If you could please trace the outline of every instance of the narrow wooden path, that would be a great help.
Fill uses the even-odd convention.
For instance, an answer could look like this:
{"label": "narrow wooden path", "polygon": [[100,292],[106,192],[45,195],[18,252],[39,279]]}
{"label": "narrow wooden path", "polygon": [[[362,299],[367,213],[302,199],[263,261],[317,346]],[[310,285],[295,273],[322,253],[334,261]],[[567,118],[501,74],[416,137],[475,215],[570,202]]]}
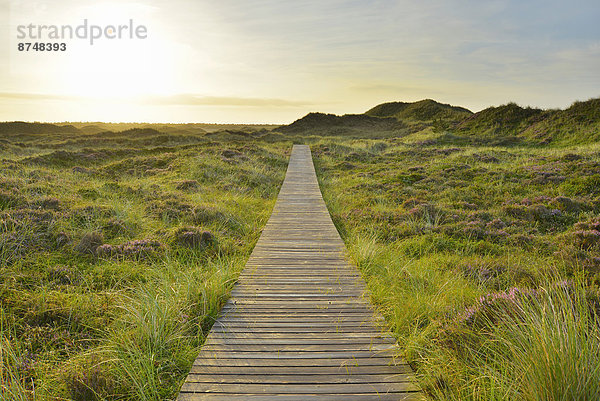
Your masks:
{"label": "narrow wooden path", "polygon": [[379,327],[381,317],[375,314],[365,294],[365,285],[357,270],[344,259],[345,247],[331,219],[321,195],[308,146],[294,145],[285,179],[272,214],[230,298],[213,327],[179,394],[178,401],[206,400],[423,400],[410,368],[405,362],[393,358],[395,341]]}

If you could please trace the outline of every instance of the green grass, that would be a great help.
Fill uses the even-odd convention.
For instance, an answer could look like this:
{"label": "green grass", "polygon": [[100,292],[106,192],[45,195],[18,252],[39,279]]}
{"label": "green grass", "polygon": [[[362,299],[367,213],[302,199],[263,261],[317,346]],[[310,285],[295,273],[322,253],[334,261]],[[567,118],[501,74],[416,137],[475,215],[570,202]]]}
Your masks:
{"label": "green grass", "polygon": [[311,138],[321,188],[334,220],[369,287],[373,302],[378,306],[399,341],[404,355],[415,369],[426,393],[437,400],[585,400],[598,398],[600,329],[598,287],[600,283],[600,234],[600,199],[595,182],[600,167],[599,146],[555,148],[456,144],[442,145],[428,138],[447,134],[419,132],[399,139],[363,139]]}
{"label": "green grass", "polygon": [[70,128],[61,132],[41,125],[26,133],[18,125],[10,126],[20,132],[7,132],[0,149],[0,333],[0,399],[45,400],[161,400],[174,399],[199,349],[253,247],[269,215],[285,172],[291,143],[274,141],[262,128],[249,136],[217,131],[210,135],[194,127],[167,127],[184,131],[167,135],[152,129],[106,132],[90,126],[88,134]]}
{"label": "green grass", "polygon": [[412,103],[394,102],[380,104],[365,112],[366,115],[377,117],[393,117],[399,120],[415,123],[418,122],[432,124],[438,128],[448,127],[452,125],[460,122],[471,116],[472,112],[464,108],[439,103],[430,99],[424,100]]}
{"label": "green grass", "polygon": [[[527,110],[512,104],[487,110],[462,127],[453,125],[465,111],[429,101],[377,109],[382,113],[405,111],[412,120],[406,124],[359,117],[316,116],[284,134],[261,127],[194,125],[137,126],[133,125],[73,124],[61,131],[47,126],[4,125],[0,151],[0,399],[45,400],[164,400],[173,399],[269,216],[284,175],[292,142],[310,143],[324,196],[334,221],[367,282],[374,303],[381,310],[426,393],[434,400],[589,400],[599,398],[600,286],[600,147],[596,142],[594,99],[560,112]],[[334,122],[306,135],[301,125],[319,126],[321,120]],[[543,125],[551,140],[530,130]]]}
{"label": "green grass", "polygon": [[[588,291],[581,283],[564,282],[529,291],[496,294],[476,304],[468,318],[460,316],[463,321],[447,327],[443,333],[446,341],[461,352],[462,360],[461,375],[454,376],[455,387],[437,384],[433,389],[437,398],[463,400],[471,399],[502,400],[591,400],[600,398],[600,322],[598,314],[590,313],[590,304],[587,299]],[[440,358],[428,360],[432,370],[440,371],[439,364],[446,360],[444,353],[436,355]]]}

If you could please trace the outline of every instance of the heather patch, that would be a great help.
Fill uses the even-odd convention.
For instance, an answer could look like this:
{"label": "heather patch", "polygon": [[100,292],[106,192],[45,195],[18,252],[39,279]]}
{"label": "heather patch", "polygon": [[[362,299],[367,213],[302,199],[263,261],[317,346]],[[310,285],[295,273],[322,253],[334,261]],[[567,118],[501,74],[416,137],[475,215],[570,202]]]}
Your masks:
{"label": "heather patch", "polygon": [[287,165],[289,142],[267,143],[250,135],[238,137],[253,144],[222,143],[217,136],[208,141],[204,131],[193,127],[192,132],[169,134],[151,129],[91,134],[29,135],[5,148],[0,163],[0,378],[0,398],[48,400],[63,399],[83,400],[106,399],[118,400],[173,399],[218,312],[268,218]]}
{"label": "heather patch", "polygon": [[[334,221],[347,244],[351,255],[364,274],[373,300],[383,313],[403,348],[404,354],[420,375],[422,385],[433,399],[447,400],[530,399],[581,399],[568,394],[588,394],[593,400],[595,371],[585,369],[595,359],[598,331],[577,321],[594,321],[586,311],[597,308],[597,304],[589,300],[600,281],[600,227],[597,177],[599,161],[597,150],[584,148],[554,149],[492,144],[487,140],[478,145],[476,137],[459,148],[459,139],[448,133],[432,139],[417,140],[418,136],[386,140],[385,150],[375,155],[369,151],[378,140],[322,140],[316,146],[315,159],[321,186]],[[537,364],[538,356],[546,352],[546,346],[552,364]],[[350,159],[355,165],[350,171],[343,164]],[[561,321],[573,329],[562,333]],[[578,388],[569,393],[568,379]],[[583,358],[577,347],[589,350]],[[565,350],[564,358],[555,349]],[[547,394],[535,389],[549,389]]]}

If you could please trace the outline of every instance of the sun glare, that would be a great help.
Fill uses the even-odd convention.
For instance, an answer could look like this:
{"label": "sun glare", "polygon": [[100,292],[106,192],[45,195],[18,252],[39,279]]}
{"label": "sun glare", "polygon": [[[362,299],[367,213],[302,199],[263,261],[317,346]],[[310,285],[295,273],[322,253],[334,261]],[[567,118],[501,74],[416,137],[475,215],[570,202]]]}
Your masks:
{"label": "sun glare", "polygon": [[117,99],[140,97],[150,95],[169,95],[174,93],[175,74],[174,57],[170,57],[170,47],[162,37],[160,24],[152,17],[153,12],[152,8],[133,3],[104,3],[78,9],[71,19],[81,25],[86,18],[89,24],[94,24],[103,28],[114,26],[116,29],[108,28],[108,32],[112,34],[121,26],[132,24],[136,26],[143,25],[147,31],[147,37],[142,39],[129,37],[127,27],[122,38],[99,38],[92,44],[85,40],[72,40],[70,52],[72,56],[65,61],[62,79],[63,90],[68,95],[88,98]]}

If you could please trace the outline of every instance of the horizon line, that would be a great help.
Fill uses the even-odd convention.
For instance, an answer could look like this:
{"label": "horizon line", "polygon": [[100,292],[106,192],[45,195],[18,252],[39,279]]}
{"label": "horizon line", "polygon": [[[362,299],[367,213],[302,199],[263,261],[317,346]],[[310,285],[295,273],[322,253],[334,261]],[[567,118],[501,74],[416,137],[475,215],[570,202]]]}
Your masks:
{"label": "horizon line", "polygon": [[[157,121],[153,122],[149,121],[104,121],[100,120],[90,121],[76,121],[36,120],[5,120],[0,123],[12,123],[21,122],[26,123],[65,124],[145,124],[181,125],[192,124],[217,125],[235,125],[242,126],[246,125],[259,126],[280,126],[292,123],[276,122],[214,122],[192,121],[181,121],[177,122]],[[384,104],[391,103],[403,103],[412,104],[427,100],[431,100],[437,103],[454,107],[459,107],[467,110],[474,114],[493,107],[499,107],[510,104],[515,104],[520,107],[525,108],[532,108],[545,111],[558,110],[565,110],[577,103],[584,102],[596,99],[600,99],[600,95],[583,100],[575,100],[571,102],[569,106],[564,108],[558,107],[543,108],[538,106],[526,105],[511,101],[505,103],[494,105],[490,105],[477,111],[473,111],[466,107],[456,104],[436,100],[430,97],[425,98],[412,102],[397,100],[384,101],[375,105],[371,108]],[[19,96],[37,98],[41,97],[45,95],[38,94],[12,93],[0,92],[0,97],[8,97]],[[367,110],[361,113],[349,113],[339,114],[316,111],[311,111],[302,116],[295,119],[291,122],[298,120],[311,113],[333,114],[338,116],[349,115],[358,115],[365,114]],[[256,105],[250,106],[245,106],[239,105],[236,107],[261,107]],[[56,95],[48,95],[46,96],[52,97]],[[271,100],[281,100],[279,99],[268,99]]]}

